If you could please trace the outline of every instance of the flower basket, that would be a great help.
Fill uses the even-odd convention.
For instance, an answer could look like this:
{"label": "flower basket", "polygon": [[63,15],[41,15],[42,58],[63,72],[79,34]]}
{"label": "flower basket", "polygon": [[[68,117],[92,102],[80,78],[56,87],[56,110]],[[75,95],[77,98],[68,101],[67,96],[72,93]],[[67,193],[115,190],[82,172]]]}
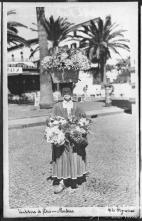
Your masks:
{"label": "flower basket", "polygon": [[76,83],[78,80],[79,74],[79,70],[71,69],[62,69],[64,70],[56,69],[55,68],[51,71],[51,75],[54,83],[70,82],[72,82]]}
{"label": "flower basket", "polygon": [[53,68],[55,69],[51,69],[50,71],[52,78],[53,82],[56,83],[61,83],[63,78],[62,75],[63,75],[63,71],[58,69]]}
{"label": "flower basket", "polygon": [[54,83],[69,82],[75,82],[75,84],[78,80],[79,70],[86,70],[90,69],[90,62],[87,57],[82,50],[78,49],[74,50],[64,49],[62,48],[51,56],[46,56],[42,61],[42,65],[44,69],[50,71],[52,76],[53,81]]}
{"label": "flower basket", "polygon": [[79,70],[71,69],[65,69],[64,72],[63,76],[63,80],[66,82],[76,82],[74,83],[78,82],[79,72]]}

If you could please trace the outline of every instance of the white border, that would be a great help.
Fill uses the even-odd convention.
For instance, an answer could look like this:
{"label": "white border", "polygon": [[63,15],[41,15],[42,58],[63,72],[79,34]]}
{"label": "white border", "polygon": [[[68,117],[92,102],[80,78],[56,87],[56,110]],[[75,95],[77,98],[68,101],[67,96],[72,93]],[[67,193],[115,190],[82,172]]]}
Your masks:
{"label": "white border", "polygon": [[[137,176],[136,182],[137,202],[136,207],[110,207],[112,208],[104,207],[74,207],[66,208],[62,207],[62,208],[57,207],[39,208],[34,208],[10,209],[8,204],[9,200],[9,175],[8,170],[9,166],[8,153],[8,114],[7,91],[7,55],[7,47],[5,47],[7,44],[7,32],[6,34],[7,28],[7,8],[6,6],[10,3],[22,4],[22,3],[27,5],[28,8],[32,3],[32,8],[35,4],[35,6],[47,6],[48,3],[20,2],[10,2],[8,3],[4,2],[3,5],[4,10],[3,13],[3,18],[4,16],[3,23],[4,30],[3,37],[4,42],[3,47],[3,83],[3,103],[4,123],[3,127],[4,135],[4,149],[3,154],[4,164],[3,168],[4,168],[4,204],[4,217],[47,217],[56,216],[54,217],[70,216],[74,217],[75,216],[89,216],[96,217],[100,216],[105,217],[109,216],[118,217],[134,217],[139,216],[139,191],[138,187],[139,177],[139,144],[138,146],[139,135],[138,130],[139,120],[138,118],[136,123],[137,125],[136,135],[137,139],[136,150],[136,154],[137,172],[136,176]],[[70,2],[64,3],[60,2],[59,4],[63,4],[65,6],[69,7],[69,5],[79,4],[93,4],[91,3],[93,2],[84,3],[85,2],[80,3],[74,2]],[[25,213],[21,213],[18,211],[29,211],[27,210],[34,211],[35,211],[35,214]],[[54,3],[49,2],[50,6],[51,4],[54,5],[58,3],[56,2],[52,2]],[[137,97],[136,104],[138,109],[138,95]],[[94,2],[93,3],[97,4],[103,3],[101,2]],[[137,78],[137,83],[136,88],[138,88],[138,80]],[[67,209],[74,212],[69,212],[65,210]],[[137,58],[136,65],[137,67],[138,61],[138,60]],[[112,2],[108,2],[108,4],[112,4]],[[136,47],[138,52],[138,44]],[[39,210],[41,210],[41,213],[38,213]],[[43,212],[43,211],[48,211],[44,213]],[[62,212],[62,211],[66,211],[67,212]],[[138,73],[137,71],[136,69],[136,73]]]}
{"label": "white border", "polygon": [[51,207],[43,208],[39,207],[40,208],[27,208],[17,209],[7,209],[6,212],[5,217],[9,218],[10,217],[44,217],[81,217],[106,217],[138,217],[139,213],[138,214],[138,209],[134,207]]}
{"label": "white border", "polygon": [[7,10],[6,5],[5,7],[3,3],[3,18],[6,18],[4,19],[3,20],[3,139],[4,143],[3,148],[3,173],[4,177],[3,190],[3,211],[4,217],[6,214],[6,210],[9,200],[9,175],[8,171],[9,165],[8,146],[8,104],[7,99],[8,95],[7,84],[7,18]]}
{"label": "white border", "polygon": [[[140,25],[141,29],[140,31],[141,33],[140,32],[141,39],[141,49],[140,49],[141,51],[140,56],[141,54],[140,65],[141,71],[142,73],[142,6],[141,4],[140,10],[141,18],[140,22],[141,26]],[[141,93],[140,107],[141,113],[140,111],[141,119],[139,121],[141,127],[140,128],[140,136],[142,136],[142,131],[141,133],[142,129],[142,76],[141,76],[141,80],[140,84],[141,82],[140,95]],[[140,162],[140,208],[142,208],[142,170],[141,171],[142,167],[142,162]],[[142,209],[140,211],[140,217],[142,217]],[[141,149],[141,154],[140,159],[142,159],[142,151]],[[140,142],[142,142],[141,139]],[[141,75],[141,73],[139,74]]]}

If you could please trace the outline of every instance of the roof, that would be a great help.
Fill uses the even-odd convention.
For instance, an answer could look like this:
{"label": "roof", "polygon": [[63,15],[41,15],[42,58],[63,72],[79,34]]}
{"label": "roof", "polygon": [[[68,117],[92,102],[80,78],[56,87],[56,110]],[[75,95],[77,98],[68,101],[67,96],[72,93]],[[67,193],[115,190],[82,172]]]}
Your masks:
{"label": "roof", "polygon": [[96,21],[100,18],[98,17],[93,19],[92,19],[82,23],[75,25],[70,28],[70,31],[74,31],[78,29],[79,27],[84,26],[90,25],[91,21]]}
{"label": "roof", "polygon": [[[16,50],[20,48],[22,48],[26,46],[23,44],[18,44],[18,45],[11,47],[10,46],[7,50],[8,52]],[[34,39],[27,40],[27,45],[30,45],[28,46],[33,45],[38,43],[38,38],[34,38]]]}
{"label": "roof", "polygon": [[30,76],[35,75],[33,76],[38,75],[39,75],[39,72],[31,71],[33,72],[26,71],[19,73],[8,73],[9,78],[11,76],[17,76],[22,75],[27,76],[25,75]]}

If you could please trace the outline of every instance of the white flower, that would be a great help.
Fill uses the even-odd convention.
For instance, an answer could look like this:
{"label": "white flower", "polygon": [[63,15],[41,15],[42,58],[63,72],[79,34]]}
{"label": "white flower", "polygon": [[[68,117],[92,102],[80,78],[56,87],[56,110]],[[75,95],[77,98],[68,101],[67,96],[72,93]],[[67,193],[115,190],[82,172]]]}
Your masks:
{"label": "white flower", "polygon": [[59,125],[59,121],[56,120],[51,123],[54,125]]}
{"label": "white flower", "polygon": [[62,124],[62,125],[67,123],[68,122],[64,119],[62,119],[58,122],[61,124]]}
{"label": "white flower", "polygon": [[81,128],[78,126],[76,126],[75,130],[79,132],[81,132]]}
{"label": "white flower", "polygon": [[64,53],[61,54],[61,60],[67,59],[68,55],[65,51]]}
{"label": "white flower", "polygon": [[81,118],[79,121],[79,125],[81,126],[85,126],[89,125],[89,120],[88,120],[85,118]]}
{"label": "white flower", "polygon": [[65,137],[64,133],[60,130],[59,130],[57,126],[53,126],[55,127],[46,127],[45,132],[47,143],[57,144],[60,145],[64,144],[65,141]]}
{"label": "white flower", "polygon": [[82,128],[81,128],[78,126],[76,126],[75,130],[79,132],[80,133],[85,134],[87,132]]}
{"label": "white flower", "polygon": [[60,130],[60,132],[58,134],[57,142],[60,146],[61,145],[65,142],[65,137],[64,133]]}

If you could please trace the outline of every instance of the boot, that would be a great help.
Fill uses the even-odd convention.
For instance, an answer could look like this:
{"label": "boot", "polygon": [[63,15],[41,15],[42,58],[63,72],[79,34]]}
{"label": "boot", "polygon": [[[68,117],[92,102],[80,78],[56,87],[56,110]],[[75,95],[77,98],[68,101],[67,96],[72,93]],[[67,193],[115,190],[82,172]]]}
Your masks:
{"label": "boot", "polygon": [[58,186],[55,188],[54,193],[57,194],[62,192],[65,188],[65,186],[63,180],[61,180]]}

